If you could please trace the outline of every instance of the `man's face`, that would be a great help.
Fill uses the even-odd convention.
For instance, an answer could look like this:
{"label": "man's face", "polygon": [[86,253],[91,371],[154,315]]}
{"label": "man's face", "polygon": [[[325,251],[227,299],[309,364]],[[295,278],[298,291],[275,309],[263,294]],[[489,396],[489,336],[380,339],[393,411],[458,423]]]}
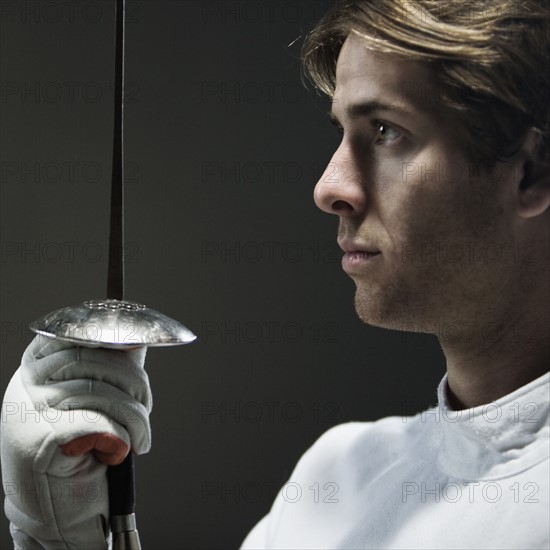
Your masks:
{"label": "man's face", "polygon": [[466,338],[468,324],[494,318],[505,310],[505,302],[516,287],[519,263],[515,257],[514,198],[515,165],[499,164],[492,175],[476,176],[471,172],[476,168],[457,147],[457,126],[439,94],[428,66],[367,50],[355,35],[350,35],[342,47],[337,65],[337,84],[332,106],[332,117],[343,130],[343,138],[314,192],[315,203],[323,210],[339,217],[338,242],[344,251],[343,268],[356,284],[356,309],[363,322],[389,328],[436,333],[456,323]]}

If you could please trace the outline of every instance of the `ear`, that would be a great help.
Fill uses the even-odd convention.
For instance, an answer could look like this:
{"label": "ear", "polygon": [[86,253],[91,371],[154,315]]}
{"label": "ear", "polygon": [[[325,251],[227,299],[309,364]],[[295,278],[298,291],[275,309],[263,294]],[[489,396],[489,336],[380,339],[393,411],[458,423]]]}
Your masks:
{"label": "ear", "polygon": [[529,131],[520,150],[521,163],[519,167],[519,183],[517,191],[518,195],[518,214],[524,218],[529,218],[537,216],[547,211],[550,207],[550,155],[546,154],[541,150],[543,141],[541,134],[532,128]]}

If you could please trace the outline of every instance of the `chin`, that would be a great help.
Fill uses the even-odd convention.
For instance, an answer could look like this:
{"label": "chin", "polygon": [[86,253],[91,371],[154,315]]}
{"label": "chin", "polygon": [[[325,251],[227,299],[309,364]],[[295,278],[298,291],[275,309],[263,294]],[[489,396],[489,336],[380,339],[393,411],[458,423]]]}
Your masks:
{"label": "chin", "polygon": [[420,326],[425,325],[423,311],[425,304],[411,302],[406,292],[400,291],[388,284],[382,289],[375,289],[370,286],[366,288],[358,283],[354,301],[356,313],[362,322],[370,326],[387,329],[417,332]]}
{"label": "chin", "polygon": [[355,295],[355,310],[360,320],[365,324],[381,328],[394,328],[393,323],[390,322],[391,316],[387,311],[384,311],[383,302],[373,296],[372,292],[365,292],[358,289]]}

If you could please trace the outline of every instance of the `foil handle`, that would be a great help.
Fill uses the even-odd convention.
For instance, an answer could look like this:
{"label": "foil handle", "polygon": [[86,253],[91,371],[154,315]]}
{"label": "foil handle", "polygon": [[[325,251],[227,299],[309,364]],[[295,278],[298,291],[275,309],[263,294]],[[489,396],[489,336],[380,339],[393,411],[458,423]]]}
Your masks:
{"label": "foil handle", "polygon": [[110,526],[113,538],[113,550],[141,550],[141,546],[136,524],[135,511],[135,472],[133,458],[131,451],[120,465],[108,467],[107,474],[109,491],[110,519]]}

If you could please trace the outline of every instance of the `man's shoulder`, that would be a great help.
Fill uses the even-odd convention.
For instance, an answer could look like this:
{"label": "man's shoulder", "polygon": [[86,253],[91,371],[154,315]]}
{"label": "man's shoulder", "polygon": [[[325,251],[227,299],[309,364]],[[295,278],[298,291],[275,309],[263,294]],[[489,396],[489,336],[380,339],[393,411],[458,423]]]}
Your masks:
{"label": "man's shoulder", "polygon": [[352,468],[368,469],[395,459],[405,452],[409,453],[414,446],[416,441],[421,440],[425,445],[430,437],[426,432],[430,429],[429,423],[423,422],[423,416],[419,414],[414,416],[389,416],[375,421],[361,422],[353,421],[337,425],[322,434],[304,454],[297,465],[295,473],[325,473],[336,470],[340,471]]}

